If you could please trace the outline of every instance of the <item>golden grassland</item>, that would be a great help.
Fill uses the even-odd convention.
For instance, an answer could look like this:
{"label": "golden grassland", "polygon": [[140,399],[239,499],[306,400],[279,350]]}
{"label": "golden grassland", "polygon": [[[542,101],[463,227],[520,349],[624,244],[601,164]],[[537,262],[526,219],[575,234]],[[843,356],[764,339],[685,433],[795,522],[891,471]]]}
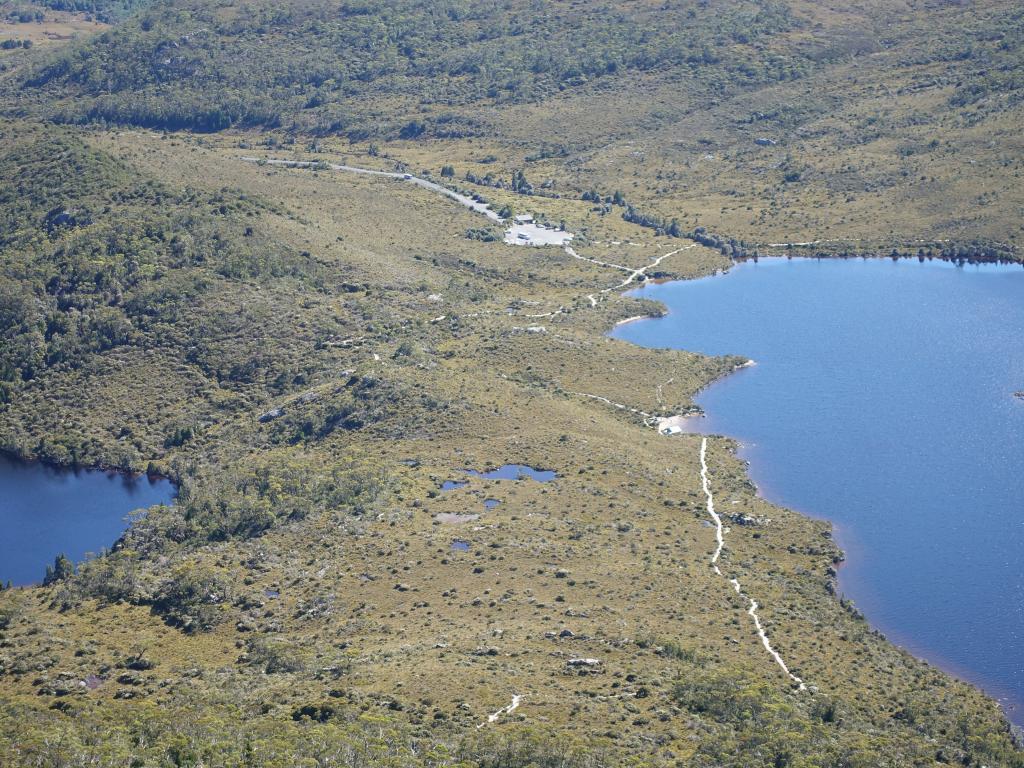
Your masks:
{"label": "golden grassland", "polygon": [[[33,45],[45,48],[63,45],[79,37],[85,37],[102,31],[110,26],[98,20],[89,18],[85,14],[46,10],[42,21],[20,22],[7,16],[17,7],[9,3],[2,3],[0,7],[0,43],[6,40],[31,41]],[[0,50],[0,57],[10,57],[15,55],[19,49]]]}
{"label": "golden grassland", "polygon": [[[140,517],[119,545],[53,585],[0,593],[0,765],[321,766],[861,766],[1022,765],[1005,720],[993,701],[886,642],[834,588],[839,553],[827,524],[766,503],[751,485],[729,439],[710,438],[710,483],[727,528],[721,569],[755,599],[770,641],[810,690],[798,691],[764,650],[741,598],[709,565],[715,542],[700,482],[699,437],[658,435],[646,418],[690,411],[695,393],[745,360],[639,348],[606,336],[617,321],[662,310],[621,290],[628,273],[667,255],[648,276],[693,279],[730,267],[720,252],[625,221],[625,207],[580,198],[618,193],[638,211],[741,240],[764,254],[792,250],[770,244],[812,242],[825,254],[983,243],[1019,259],[1023,200],[1017,91],[997,79],[1012,68],[1020,9],[1000,0],[976,4],[788,3],[792,24],[722,49],[719,64],[674,63],[560,82],[549,72],[521,80],[531,97],[473,98],[476,76],[440,74],[422,94],[385,72],[343,107],[380,124],[355,135],[313,130],[320,113],[287,112],[279,123],[198,135],[102,125],[63,129],[24,118],[56,103],[72,120],[94,94],[58,79],[37,89],[19,86],[22,66],[37,73],[43,59],[21,49],[4,53],[0,94],[18,119],[0,123],[0,208],[13,230],[0,232],[0,299],[15,298],[30,340],[54,359],[0,389],[0,446],[22,455],[166,473],[182,483],[178,505]],[[565,223],[578,254],[478,240],[502,229],[442,196],[401,181],[246,162],[251,157],[334,162],[427,176],[484,197],[493,205]],[[239,63],[204,38],[173,38],[232,81],[230,98],[266,97],[253,56],[305,55],[305,37],[249,23],[274,7],[251,1],[216,7],[213,22],[238,22]],[[104,43],[125,83],[151,64],[145,36],[129,27],[123,39]],[[211,105],[188,76],[163,93],[185,112],[162,116],[159,98],[139,114],[179,120]],[[487,480],[465,474],[512,462],[556,471],[553,482]],[[398,138],[397,127],[412,117],[434,126],[453,116],[474,127],[463,135]],[[732,63],[802,62],[800,76],[745,80]],[[57,45],[81,19],[49,13],[30,39]],[[584,8],[568,5],[611,58],[620,54]],[[661,2],[616,6],[646,23]],[[109,346],[87,346],[123,310]],[[81,342],[69,352],[52,341],[71,327]],[[519,171],[533,184],[533,196],[510,188]],[[79,280],[67,299],[48,285]],[[197,25],[205,9],[183,3]],[[74,226],[50,226],[66,210]],[[522,695],[518,708],[487,720]]]}
{"label": "golden grassland", "polygon": [[[137,596],[126,601],[68,600],[63,585],[4,593],[0,602],[10,619],[0,649],[7,746],[35,743],[39,732],[74,731],[82,723],[156,706],[222,720],[229,731],[239,720],[292,730],[302,740],[325,710],[385,715],[420,738],[454,745],[492,733],[512,740],[528,726],[589,747],[587,764],[941,765],[955,758],[1010,765],[1017,759],[995,703],[886,642],[831,592],[837,551],[827,526],[758,498],[727,439],[711,439],[710,476],[719,511],[767,519],[757,526],[728,522],[723,569],[761,603],[760,616],[775,647],[812,690],[797,692],[764,651],[741,599],[708,565],[714,542],[699,481],[698,436],[662,437],[635,415],[575,393],[590,393],[652,414],[680,413],[702,387],[743,360],[643,349],[604,336],[615,321],[657,308],[610,290],[625,274],[572,258],[557,248],[527,248],[467,239],[483,218],[412,184],[329,171],[289,169],[242,162],[242,154],[290,156],[303,153],[239,149],[249,136],[202,138],[127,131],[89,133],[86,141],[169,185],[231,190],[280,203],[255,219],[271,243],[309,254],[328,276],[318,290],[287,291],[271,282],[239,285],[211,298],[250,318],[242,333],[259,343],[289,343],[315,357],[314,372],[282,393],[214,386],[198,367],[130,348],[104,352],[84,370],[46,373],[6,407],[5,427],[38,438],[70,428],[112,444],[129,424],[141,455],[166,471],[202,474],[204,462],[228,478],[265,469],[272,484],[355,466],[379,479],[380,491],[360,514],[334,507],[272,527],[259,536],[172,547],[155,556],[115,553],[139,571]],[[637,268],[680,244],[574,199],[523,198],[495,190],[493,200],[567,221],[582,255]],[[257,422],[257,415],[278,406],[293,420],[339,394],[353,375],[386,383],[392,399],[361,427],[297,441],[282,440],[281,421]],[[185,632],[168,624],[149,606],[158,586],[184,572],[212,574],[225,590],[210,631]],[[673,277],[694,277],[729,266],[719,254],[696,246],[665,260],[659,269]],[[483,480],[462,472],[517,462],[558,472],[552,482]],[[168,414],[191,414],[203,425],[192,442],[167,448]],[[394,160],[326,149],[317,157],[385,168]],[[438,167],[452,147],[440,144],[434,154],[400,154],[412,167]],[[337,332],[310,347],[305,337],[330,316]],[[515,713],[477,728],[515,695],[525,696]],[[15,754],[28,765],[47,751],[26,747]],[[469,522],[441,523],[440,513],[480,516]],[[505,765],[479,749],[468,763]],[[438,491],[444,480],[468,480],[459,490]],[[599,660],[593,668],[570,666],[579,657]],[[79,685],[91,674],[103,679],[93,689]]]}

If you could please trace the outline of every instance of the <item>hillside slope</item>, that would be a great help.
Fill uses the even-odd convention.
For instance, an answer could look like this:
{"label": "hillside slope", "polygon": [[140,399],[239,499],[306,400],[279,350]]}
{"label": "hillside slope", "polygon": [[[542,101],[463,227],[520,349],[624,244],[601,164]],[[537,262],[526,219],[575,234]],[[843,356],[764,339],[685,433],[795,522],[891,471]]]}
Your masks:
{"label": "hillside slope", "polygon": [[394,143],[412,158],[427,154],[434,163],[490,155],[502,165],[483,169],[507,177],[524,163],[555,185],[551,191],[576,197],[594,188],[604,197],[619,188],[633,205],[658,216],[678,218],[687,230],[699,226],[765,250],[769,243],[812,242],[823,252],[958,247],[1018,260],[1021,231],[1020,138],[1024,12],[1014,3],[868,2],[849,4],[773,2],[451,2],[281,3],[162,0],[110,32],[52,54],[36,56],[9,78],[7,103],[15,110],[69,121],[205,131],[245,128],[273,129],[280,135]]}

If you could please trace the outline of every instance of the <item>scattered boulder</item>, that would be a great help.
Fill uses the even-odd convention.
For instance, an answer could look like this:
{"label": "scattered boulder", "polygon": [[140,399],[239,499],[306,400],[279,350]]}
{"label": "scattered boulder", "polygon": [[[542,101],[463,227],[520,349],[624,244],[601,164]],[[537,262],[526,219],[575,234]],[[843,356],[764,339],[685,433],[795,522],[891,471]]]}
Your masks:
{"label": "scattered boulder", "polygon": [[769,518],[752,516],[744,513],[736,513],[727,516],[730,521],[737,525],[752,527],[762,527],[768,525],[771,521]]}
{"label": "scattered boulder", "polygon": [[91,673],[85,679],[80,682],[80,686],[88,690],[97,690],[105,681],[103,678]]}
{"label": "scattered boulder", "polygon": [[283,408],[278,407],[264,413],[257,418],[260,423],[267,423],[283,416],[285,412]]}

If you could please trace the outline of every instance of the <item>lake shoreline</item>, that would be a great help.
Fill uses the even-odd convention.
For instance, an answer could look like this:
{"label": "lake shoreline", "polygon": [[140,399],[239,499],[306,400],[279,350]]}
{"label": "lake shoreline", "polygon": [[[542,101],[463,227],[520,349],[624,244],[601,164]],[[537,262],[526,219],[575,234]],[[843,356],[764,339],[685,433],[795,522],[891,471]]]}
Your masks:
{"label": "lake shoreline", "polygon": [[756,261],[760,259],[776,258],[826,260],[860,260],[883,259],[895,261],[942,262],[963,266],[987,265],[1016,266],[1024,267],[1024,260],[997,256],[988,258],[975,256],[965,257],[941,254],[923,255],[906,251],[885,253],[878,251],[869,251],[854,253],[839,251],[816,251],[809,253],[802,252],[798,244],[782,246],[762,246],[784,251],[780,253],[773,252],[733,258],[733,262]]}
{"label": "lake shoreline", "polygon": [[166,481],[174,486],[176,493],[180,485],[180,479],[171,476],[145,470],[135,470],[104,463],[91,464],[74,462],[70,463],[62,463],[50,457],[39,455],[26,455],[14,449],[0,446],[0,456],[13,462],[28,465],[38,465],[54,471],[75,473],[82,472],[103,472],[134,480],[145,478],[152,482]]}
{"label": "lake shoreline", "polygon": [[6,535],[0,542],[0,582],[10,583],[13,588],[31,588],[39,585],[46,569],[62,554],[78,565],[100,553],[120,549],[138,516],[155,505],[173,505],[181,489],[171,478],[99,468],[74,467],[24,457],[5,450],[0,455],[0,522],[4,523]]}
{"label": "lake shoreline", "polygon": [[[863,545],[855,542],[855,535],[849,526],[824,516],[820,516],[789,502],[774,497],[770,488],[766,493],[764,484],[756,481],[749,470],[757,462],[753,455],[754,446],[729,435],[716,435],[732,441],[734,448],[734,454],[747,468],[746,476],[760,498],[804,517],[828,524],[834,541],[841,551],[841,558],[834,566],[837,572],[833,582],[835,588],[833,595],[837,601],[847,600],[852,609],[862,613],[872,630],[879,633],[888,643],[904,651],[920,661],[941,670],[945,674],[978,690],[997,703],[1007,720],[1019,746],[1024,750],[1024,725],[1018,724],[1020,717],[1017,713],[1024,713],[1024,702],[1010,692],[983,680],[966,668],[947,658],[940,652],[928,646],[926,642],[879,621],[862,612],[856,603],[846,598],[842,588],[844,571],[849,572],[852,565],[858,563],[857,552],[863,550]],[[1008,705],[1017,717],[1011,720]],[[705,434],[693,430],[685,434]]]}
{"label": "lake shoreline", "polygon": [[[928,646],[925,640],[917,640],[905,631],[900,631],[866,613],[865,617],[872,629],[882,635],[889,643],[953,678],[969,684],[997,703],[1019,746],[1024,747],[1024,704],[1018,696],[970,671]],[[755,481],[749,447],[737,436],[715,430],[701,431],[701,425],[708,415],[704,407],[696,403],[697,396],[710,390],[712,386],[732,378],[731,374],[750,365],[754,362],[748,359],[747,363],[709,382],[694,395],[696,411],[685,415],[682,431],[689,434],[716,434],[731,440],[733,453],[745,464],[745,474],[759,497],[802,516],[828,524],[837,544],[842,550],[843,558],[836,566],[838,572],[833,580],[835,601],[839,602],[842,594],[842,571],[850,572],[848,537],[842,535],[843,525],[827,516],[808,513],[778,497],[764,492],[762,483]],[[787,254],[734,259],[725,269],[697,278],[669,278],[650,280],[624,293],[635,296],[646,286],[688,282],[723,275],[744,262],[775,261],[858,261],[881,260],[901,261],[916,260],[920,263],[939,262],[951,265],[957,269],[969,266],[1007,265],[1011,266],[1024,265],[1016,261],[972,261],[941,258],[895,257],[882,254],[841,256],[833,254],[801,255]],[[672,315],[672,307],[662,299],[643,296],[644,300],[659,306],[658,310],[617,322],[607,333],[609,337],[638,344],[647,348],[688,349],[682,346],[648,345],[615,335],[621,327],[637,324],[641,320],[664,320]]]}

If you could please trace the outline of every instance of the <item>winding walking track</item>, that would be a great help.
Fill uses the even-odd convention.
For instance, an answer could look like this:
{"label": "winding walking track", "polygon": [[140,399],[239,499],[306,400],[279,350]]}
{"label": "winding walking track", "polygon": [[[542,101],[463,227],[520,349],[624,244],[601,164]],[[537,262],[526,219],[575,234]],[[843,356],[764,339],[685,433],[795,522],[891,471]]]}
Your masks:
{"label": "winding walking track", "polygon": [[[401,179],[446,196],[500,224],[503,220],[485,204],[430,181],[403,173],[370,170],[346,165],[283,160],[262,160],[252,157],[242,157],[244,161],[290,167],[326,167],[332,170]],[[645,277],[647,271],[658,266],[663,260],[684,250],[695,247],[697,242],[665,253],[644,267],[636,269],[583,256],[576,252],[568,242],[563,249],[566,254],[576,259],[602,267],[627,272],[627,277],[618,285],[603,289],[599,293],[602,299],[606,293],[624,288],[636,280]],[[779,653],[771,644],[758,616],[759,604],[743,591],[737,579],[729,578],[729,582],[737,594],[748,602],[747,612],[765,649],[779,667],[802,691],[807,689],[802,679],[792,673]],[[707,510],[716,527],[716,547],[710,561],[715,574],[726,578],[718,565],[724,546],[724,530],[720,516],[715,512],[713,495],[711,491],[706,458],[708,438],[704,437],[701,443],[700,454],[702,487],[707,499]],[[653,423],[654,417],[646,412],[615,402],[601,396],[580,392],[568,393],[596,400],[643,417],[646,425]],[[486,721],[479,724],[478,728],[497,722],[502,716],[512,714],[519,706],[524,696],[515,694],[510,704],[489,715]],[[592,293],[586,297],[591,307],[597,307],[598,299]],[[564,311],[564,306],[555,312],[528,317],[545,317],[557,315]]]}
{"label": "winding walking track", "polygon": [[[706,456],[707,452],[707,438],[703,436],[700,451],[701,470],[700,474],[703,490],[707,499],[707,510],[716,527],[716,539],[717,545],[710,562],[715,573],[720,576],[724,576],[718,564],[724,545],[723,525],[720,516],[715,512],[713,495],[710,486]],[[797,685],[799,690],[806,690],[806,686],[802,680],[791,672],[779,653],[771,644],[757,614],[758,603],[743,592],[737,579],[729,578],[730,583],[737,594],[749,602],[747,612],[752,618],[758,635],[765,649],[785,674]]]}
{"label": "winding walking track", "polygon": [[[409,173],[368,169],[349,165],[325,162],[259,158],[250,156],[243,156],[241,160],[251,163],[293,168],[322,168],[337,171],[402,180],[443,195],[480,214],[497,223],[505,223],[500,215],[491,209],[488,204],[459,193],[444,186]],[[624,265],[602,261],[578,254],[568,242],[563,247],[564,253],[576,259],[588,262],[600,267],[618,270],[627,273],[627,277],[619,284],[600,290],[601,295],[624,288],[633,282],[645,277],[648,270],[655,268],[665,259],[687,249],[695,247],[699,244],[695,242],[661,255],[645,266],[635,269]],[[591,294],[586,297],[593,308],[597,305],[598,300]],[[533,317],[552,316],[561,312],[563,307],[558,312]]]}

